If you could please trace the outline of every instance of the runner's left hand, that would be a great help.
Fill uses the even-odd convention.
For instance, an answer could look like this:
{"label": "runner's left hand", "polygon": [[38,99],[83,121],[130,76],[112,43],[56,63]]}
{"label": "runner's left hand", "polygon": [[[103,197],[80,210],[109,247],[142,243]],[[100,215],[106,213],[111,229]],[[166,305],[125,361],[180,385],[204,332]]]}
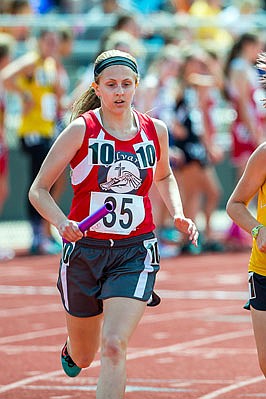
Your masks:
{"label": "runner's left hand", "polygon": [[192,243],[193,245],[197,247],[198,243],[197,242],[199,235],[199,233],[195,224],[191,219],[184,217],[176,217],[174,220],[174,224],[177,229],[181,232],[189,235],[189,239]]}

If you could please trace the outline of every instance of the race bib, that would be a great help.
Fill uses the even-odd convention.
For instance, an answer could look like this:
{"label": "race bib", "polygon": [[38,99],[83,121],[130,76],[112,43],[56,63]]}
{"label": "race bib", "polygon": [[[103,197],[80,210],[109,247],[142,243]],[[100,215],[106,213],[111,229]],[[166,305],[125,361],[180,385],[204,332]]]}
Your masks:
{"label": "race bib", "polygon": [[144,220],[145,214],[143,197],[129,194],[122,194],[94,192],[91,193],[90,210],[90,215],[96,211],[107,202],[112,202],[114,210],[90,228],[90,230],[102,233],[108,233],[126,235],[130,234]]}

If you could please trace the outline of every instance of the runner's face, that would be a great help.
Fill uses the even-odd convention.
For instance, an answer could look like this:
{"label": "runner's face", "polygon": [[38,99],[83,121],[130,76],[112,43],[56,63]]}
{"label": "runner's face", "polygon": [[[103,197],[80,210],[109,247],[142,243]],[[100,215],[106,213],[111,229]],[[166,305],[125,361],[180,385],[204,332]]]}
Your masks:
{"label": "runner's face", "polygon": [[98,85],[96,85],[96,93],[101,99],[101,104],[103,108],[107,108],[111,111],[116,113],[122,112],[131,107],[136,87],[136,75],[130,68],[126,66],[119,65],[109,67],[103,70],[100,77]]}
{"label": "runner's face", "polygon": [[44,36],[40,38],[39,43],[40,52],[43,57],[55,56],[58,50],[58,44],[59,46],[58,38],[57,34],[53,32],[47,32]]}

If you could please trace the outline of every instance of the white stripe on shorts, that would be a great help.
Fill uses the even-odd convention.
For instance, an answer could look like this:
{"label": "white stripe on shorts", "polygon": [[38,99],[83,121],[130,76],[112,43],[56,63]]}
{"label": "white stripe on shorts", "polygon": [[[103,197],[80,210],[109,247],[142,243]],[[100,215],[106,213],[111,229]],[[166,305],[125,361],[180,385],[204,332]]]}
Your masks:
{"label": "white stripe on shorts", "polygon": [[64,300],[64,304],[67,310],[69,311],[68,295],[67,282],[67,271],[68,265],[62,262],[61,271],[60,269],[60,274],[62,286]]}
{"label": "white stripe on shorts", "polygon": [[152,255],[150,247],[154,245],[154,242],[156,242],[156,238],[151,238],[153,239],[145,240],[143,243],[145,247],[147,250],[147,252],[144,263],[144,270],[140,273],[137,285],[134,293],[134,297],[141,298],[144,296],[146,286],[148,277],[148,273],[153,272],[154,270],[153,266],[151,265],[152,259]]}

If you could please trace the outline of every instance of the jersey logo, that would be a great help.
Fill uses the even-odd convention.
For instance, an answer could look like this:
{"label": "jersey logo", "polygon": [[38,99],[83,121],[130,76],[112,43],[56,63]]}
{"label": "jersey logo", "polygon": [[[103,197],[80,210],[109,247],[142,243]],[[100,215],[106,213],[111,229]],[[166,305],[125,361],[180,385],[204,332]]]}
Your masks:
{"label": "jersey logo", "polygon": [[132,162],[124,160],[119,161],[114,163],[110,168],[107,174],[107,181],[100,184],[101,189],[105,191],[110,190],[110,189],[115,192],[120,193],[127,193],[137,189],[141,186],[142,180],[140,177],[139,169]]}

